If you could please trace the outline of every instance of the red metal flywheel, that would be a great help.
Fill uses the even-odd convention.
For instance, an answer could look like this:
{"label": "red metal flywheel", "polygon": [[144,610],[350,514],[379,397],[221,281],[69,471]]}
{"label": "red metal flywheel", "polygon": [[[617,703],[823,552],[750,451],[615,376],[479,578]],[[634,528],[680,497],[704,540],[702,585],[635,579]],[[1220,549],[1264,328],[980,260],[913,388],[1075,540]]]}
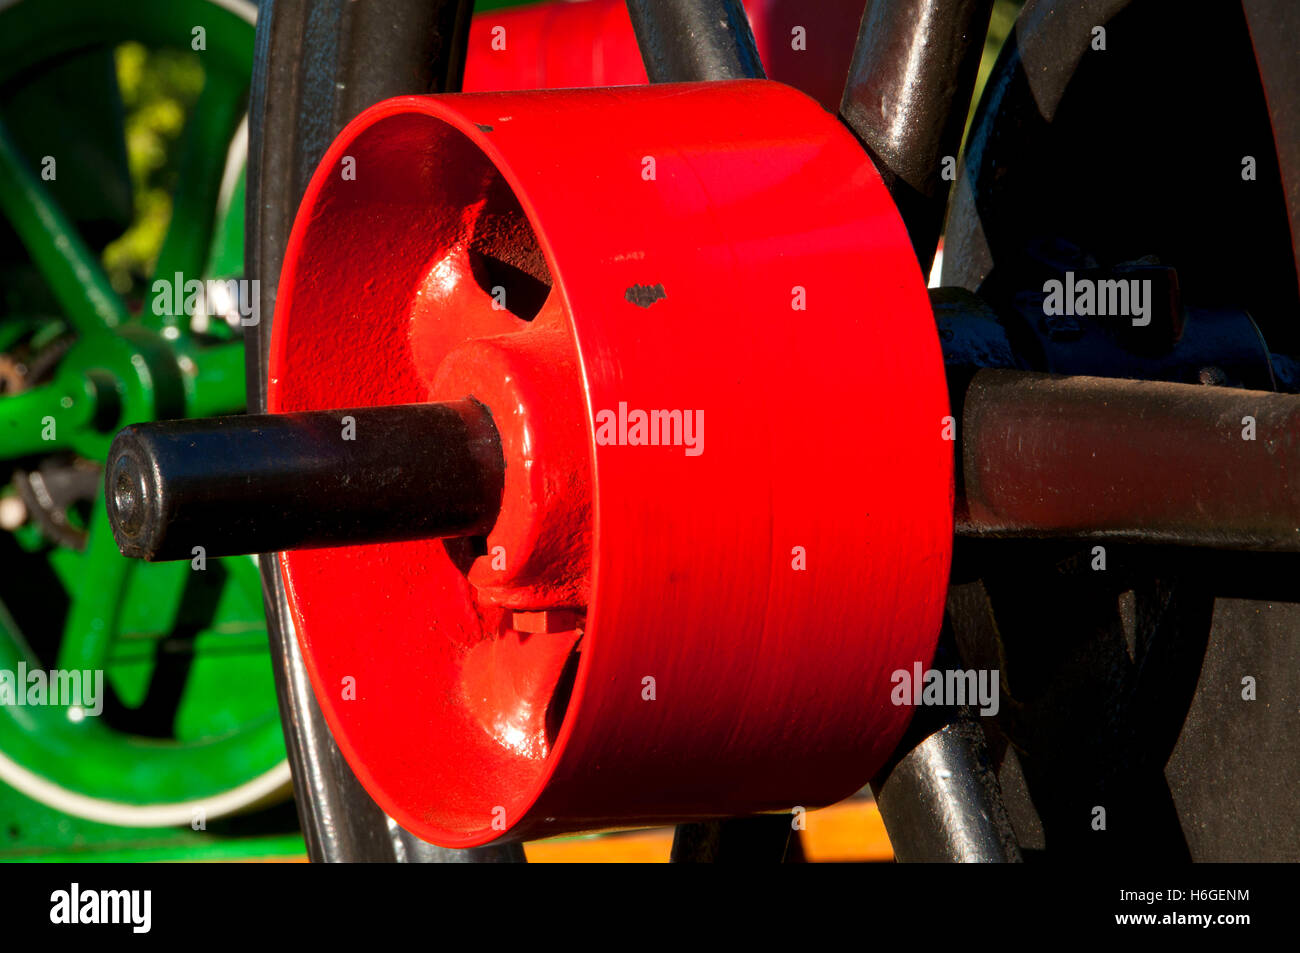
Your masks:
{"label": "red metal flywheel", "polygon": [[947,397],[940,351],[922,277],[903,226],[877,173],[852,135],[808,97],[771,81],[708,84],[395,98],[370,108],[341,132],[309,185],[288,246],[274,322],[268,402],[273,413],[467,398],[486,405],[500,433],[507,469],[500,517],[486,539],[435,540],[291,552],[280,557],[288,596],[317,696],[339,744],[364,785],[391,816],[417,834],[443,846],[823,805],[853,793],[897,744],[911,711],[890,705],[891,673],[930,659],[939,628],[952,544],[952,444],[941,437]]}

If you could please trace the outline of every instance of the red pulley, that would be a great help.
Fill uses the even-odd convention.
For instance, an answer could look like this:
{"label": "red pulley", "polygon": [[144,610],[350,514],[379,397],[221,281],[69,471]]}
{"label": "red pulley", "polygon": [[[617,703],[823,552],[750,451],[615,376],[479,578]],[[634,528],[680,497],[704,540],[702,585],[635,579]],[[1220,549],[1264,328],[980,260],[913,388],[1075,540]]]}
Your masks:
{"label": "red pulley", "polygon": [[453,848],[581,830],[824,805],[853,793],[898,743],[910,711],[890,704],[891,673],[930,659],[939,629],[952,540],[952,443],[941,439],[948,392],[923,278],[884,185],[853,136],[808,97],[770,81],[589,90],[393,98],[351,122],[327,153],[304,197],[286,254],[274,324],[268,401],[275,412],[474,398],[487,408],[500,434],[506,465],[502,509],[488,536],[298,551],[282,555],[282,572],[315,691],[339,744],[366,788],[394,819],[428,840]]}

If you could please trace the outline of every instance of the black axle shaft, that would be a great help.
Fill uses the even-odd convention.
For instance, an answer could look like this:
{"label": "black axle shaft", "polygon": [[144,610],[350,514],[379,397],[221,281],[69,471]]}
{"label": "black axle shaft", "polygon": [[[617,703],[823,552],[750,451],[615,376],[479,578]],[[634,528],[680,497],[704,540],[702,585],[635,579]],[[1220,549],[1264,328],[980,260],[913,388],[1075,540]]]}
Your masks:
{"label": "black axle shaft", "polygon": [[486,408],[472,400],[453,402],[157,422],[126,427],[113,441],[105,474],[107,507],[117,542],[124,555],[154,561],[192,558],[198,546],[206,557],[413,539],[486,534],[497,517],[504,483],[504,463],[498,434]]}
{"label": "black axle shaft", "polygon": [[[982,370],[953,394],[958,478],[956,533],[963,536],[1095,539],[1249,550],[1300,552],[1300,396],[1210,386],[1083,377],[1059,377],[1014,370]],[[151,560],[190,559],[198,546],[213,556],[426,538],[483,535],[492,527],[501,504],[505,467],[497,431],[483,405],[467,400],[447,403],[159,422],[128,427],[114,440],[106,473],[107,504],[117,542],[125,555]]]}

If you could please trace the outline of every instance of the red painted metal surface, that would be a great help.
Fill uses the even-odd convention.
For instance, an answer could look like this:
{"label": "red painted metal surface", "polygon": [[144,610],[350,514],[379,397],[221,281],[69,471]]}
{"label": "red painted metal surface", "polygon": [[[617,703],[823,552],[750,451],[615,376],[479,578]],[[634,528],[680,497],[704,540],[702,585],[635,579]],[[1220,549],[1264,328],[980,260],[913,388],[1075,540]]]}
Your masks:
{"label": "red painted metal surface", "polygon": [[[463,90],[486,91],[644,84],[648,81],[624,0],[568,0],[477,14],[472,22]],[[863,8],[862,0],[745,0],[755,41],[769,77],[804,91],[833,112],[838,109]]]}
{"label": "red painted metal surface", "polygon": [[[902,224],[877,174],[850,133],[803,94],[769,81],[404,98],[378,103],[348,126],[325,157],[307,192],[288,246],[275,319],[268,398],[273,412],[464,398],[485,402],[502,432],[507,465],[503,512],[485,541],[437,540],[287,553],[281,566],[310,674],[327,720],[361,781],[391,815],[424,838],[446,846],[826,804],[857,790],[893,749],[911,712],[889,704],[892,672],[930,659],[939,628],[952,536],[952,444],[940,438],[948,393],[924,284]],[[640,444],[637,411],[702,412],[702,438]],[[501,287],[509,310],[493,307]]]}

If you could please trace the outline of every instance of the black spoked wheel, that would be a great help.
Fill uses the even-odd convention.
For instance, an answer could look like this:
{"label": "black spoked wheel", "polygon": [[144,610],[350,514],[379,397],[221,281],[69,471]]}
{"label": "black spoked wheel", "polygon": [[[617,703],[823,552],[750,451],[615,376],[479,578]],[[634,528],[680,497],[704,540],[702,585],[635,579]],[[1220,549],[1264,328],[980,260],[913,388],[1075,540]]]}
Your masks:
{"label": "black spoked wheel", "polygon": [[[1159,0],[1029,4],[990,79],[971,133],[946,232],[942,282],[975,291],[1003,313],[1024,315],[1023,298],[1065,270],[1155,268],[1173,275],[1187,318],[1185,339],[1200,328],[1238,323],[1245,333],[1224,334],[1211,361],[1182,368],[1168,379],[1295,392],[1300,325],[1291,225],[1295,220],[1294,118],[1286,113],[1295,92],[1277,66],[1291,67],[1294,56],[1272,56],[1281,36],[1294,36],[1297,18],[1291,4],[1223,2],[1188,8]],[[1102,572],[1090,543],[970,542],[958,549],[948,616],[967,662],[1002,668],[1007,698],[990,740],[1022,848],[1056,858],[1150,856],[1200,860],[1293,859],[1300,854],[1299,830],[1280,830],[1275,820],[1289,812],[1300,766],[1269,748],[1293,733],[1300,612],[1294,593],[1295,557],[1106,545]],[[1127,350],[1099,348],[1062,372],[1126,377]],[[1269,705],[1244,698],[1245,679],[1268,683]],[[1074,332],[1059,328],[1041,338],[1048,363],[1058,359],[1054,340]],[[1259,335],[1273,354],[1260,362]],[[1089,350],[1071,342],[1070,355]]]}

